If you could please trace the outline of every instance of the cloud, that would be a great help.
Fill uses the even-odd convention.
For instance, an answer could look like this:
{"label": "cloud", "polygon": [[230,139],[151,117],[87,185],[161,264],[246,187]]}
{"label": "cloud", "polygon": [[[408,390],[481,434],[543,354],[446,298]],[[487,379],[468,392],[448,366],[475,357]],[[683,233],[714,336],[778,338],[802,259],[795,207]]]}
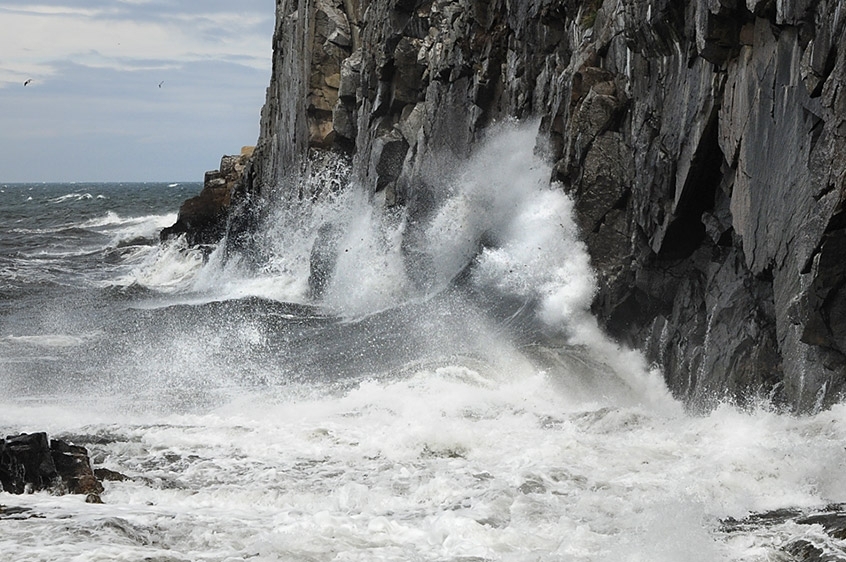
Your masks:
{"label": "cloud", "polygon": [[[202,171],[214,167],[222,154],[237,153],[242,145],[256,143],[261,107],[270,74],[275,1],[271,0],[242,0],[238,2],[171,0],[47,0],[30,4],[14,0],[0,4],[0,20],[5,24],[0,38],[0,92],[4,109],[0,115],[0,181],[138,181],[202,179]],[[23,82],[31,77],[32,83],[24,87]]]}
{"label": "cloud", "polygon": [[167,60],[166,65],[195,61],[239,57],[241,64],[264,70],[270,69],[271,38],[273,17],[273,2],[253,0],[238,3],[208,2],[100,2],[96,1],[68,3],[56,2],[35,4],[13,3],[0,6],[0,18],[4,23],[4,32],[0,36],[0,87],[17,86],[29,77],[42,82],[50,79],[56,71],[58,61],[71,61],[78,64],[132,71],[139,66],[134,61]]}
{"label": "cloud", "polygon": [[201,180],[204,171],[216,167],[222,154],[238,153],[242,145],[255,144],[267,74],[251,68],[215,61],[201,61],[186,64],[170,74],[153,71],[127,72],[69,64],[61,67],[52,81],[36,89],[21,86],[3,97],[12,111],[0,113],[0,182],[19,181],[166,181]]}

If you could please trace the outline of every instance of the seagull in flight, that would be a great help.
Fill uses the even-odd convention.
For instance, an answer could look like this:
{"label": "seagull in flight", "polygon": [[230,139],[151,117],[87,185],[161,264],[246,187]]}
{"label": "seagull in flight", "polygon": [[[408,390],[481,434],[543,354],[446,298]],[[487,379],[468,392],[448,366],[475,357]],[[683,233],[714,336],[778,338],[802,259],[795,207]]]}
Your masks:
{"label": "seagull in flight", "polygon": [[31,77],[30,79],[28,79],[22,84],[25,86],[29,85],[32,81]]}

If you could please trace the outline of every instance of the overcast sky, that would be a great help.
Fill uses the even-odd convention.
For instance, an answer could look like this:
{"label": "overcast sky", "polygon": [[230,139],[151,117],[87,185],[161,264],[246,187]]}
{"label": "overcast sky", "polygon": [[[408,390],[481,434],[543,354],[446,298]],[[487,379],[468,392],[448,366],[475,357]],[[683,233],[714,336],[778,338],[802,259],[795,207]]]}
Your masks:
{"label": "overcast sky", "polygon": [[260,112],[270,75],[275,0],[0,0],[0,182],[81,181],[201,181],[205,170],[216,169],[223,154],[237,154],[243,145],[254,145],[258,135]]}

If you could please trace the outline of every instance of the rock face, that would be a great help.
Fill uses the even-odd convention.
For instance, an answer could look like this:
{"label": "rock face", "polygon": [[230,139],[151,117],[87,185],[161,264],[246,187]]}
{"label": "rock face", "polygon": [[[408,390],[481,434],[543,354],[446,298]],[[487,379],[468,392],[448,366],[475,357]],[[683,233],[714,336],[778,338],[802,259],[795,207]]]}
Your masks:
{"label": "rock face", "polygon": [[[554,110],[550,130],[559,118],[564,149],[557,165],[559,179],[575,195],[585,237],[601,275],[601,291],[594,308],[611,333],[646,350],[663,367],[672,390],[693,404],[706,406],[722,398],[747,399],[764,394],[805,412],[840,398],[846,372],[839,310],[845,269],[832,255],[843,236],[843,203],[846,175],[846,96],[842,87],[846,74],[846,52],[832,40],[846,25],[839,2],[805,2],[791,7],[773,2],[697,2],[687,3],[683,12],[670,2],[624,2],[622,7],[605,4],[599,11],[594,29],[596,58],[571,65],[574,75],[598,67],[612,75],[617,94],[604,102],[600,120],[585,114],[602,96],[596,84],[572,97],[568,107]],[[587,127],[594,142],[582,143],[580,127]],[[621,35],[602,38],[608,29]]]}
{"label": "rock face", "polygon": [[188,244],[195,246],[215,244],[220,241],[225,232],[233,193],[242,181],[244,170],[253,151],[253,147],[243,147],[240,156],[223,156],[218,170],[209,171],[205,173],[203,189],[199,195],[185,201],[180,207],[176,224],[162,230],[160,238],[164,241],[182,234],[186,235]]}
{"label": "rock face", "polygon": [[846,245],[846,51],[840,38],[846,30],[846,12],[838,0],[778,2],[771,0],[523,0],[278,0],[273,67],[256,152],[233,199],[229,244],[248,243],[250,230],[258,224],[263,200],[271,191],[294,192],[309,148],[345,151],[353,155],[353,174],[372,193],[374,205],[401,205],[424,212],[429,198],[420,171],[435,149],[465,155],[490,123],[509,117],[542,117],[539,144],[555,164],[554,179],[575,199],[578,220],[600,281],[593,309],[612,336],[641,349],[664,369],[670,389],[694,407],[707,407],[723,399],[746,401],[766,396],[801,412],[824,406],[842,397],[846,380],[846,261],[840,258]]}
{"label": "rock face", "polygon": [[97,495],[103,491],[102,485],[93,473],[87,451],[84,447],[72,445],[60,440],[48,440],[46,433],[34,433],[7,437],[0,440],[0,484],[5,492],[16,494],[47,489],[77,494]]}

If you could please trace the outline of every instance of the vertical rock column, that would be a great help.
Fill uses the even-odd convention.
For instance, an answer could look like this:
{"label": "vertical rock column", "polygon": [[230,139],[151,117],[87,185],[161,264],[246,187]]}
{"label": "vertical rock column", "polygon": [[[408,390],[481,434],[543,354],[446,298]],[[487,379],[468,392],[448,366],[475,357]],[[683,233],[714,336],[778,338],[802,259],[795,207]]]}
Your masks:
{"label": "vertical rock column", "polygon": [[725,398],[742,402],[770,396],[796,410],[808,411],[839,399],[846,381],[840,312],[845,270],[834,261],[843,227],[844,159],[843,50],[831,39],[846,30],[846,17],[833,1],[796,3],[696,1],[682,4],[658,0],[604,1],[591,21],[590,37],[577,48],[562,81],[570,84],[571,96],[562,96],[546,124],[561,147],[555,173],[573,195],[588,246],[600,274],[600,291],[593,307],[613,335],[642,348],[663,367],[672,390],[693,405],[707,407]]}

